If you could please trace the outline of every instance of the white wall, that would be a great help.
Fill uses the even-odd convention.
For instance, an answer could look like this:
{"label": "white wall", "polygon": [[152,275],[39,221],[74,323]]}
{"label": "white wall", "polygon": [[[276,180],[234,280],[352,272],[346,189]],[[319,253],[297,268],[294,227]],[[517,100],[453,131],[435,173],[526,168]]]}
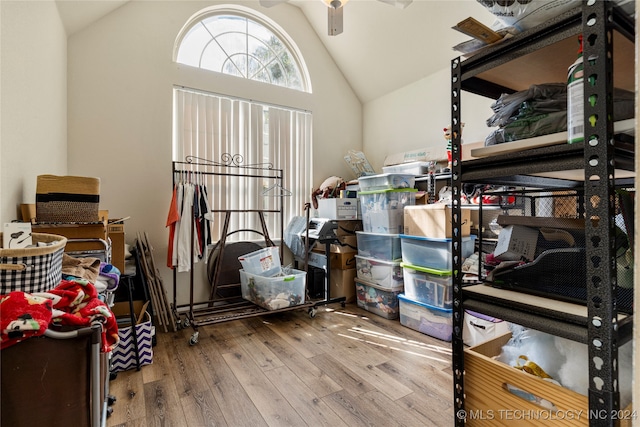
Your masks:
{"label": "white wall", "polygon": [[67,174],[66,124],[67,120],[66,99],[66,36],[54,2],[48,1],[0,1],[0,179],[0,224],[17,219],[18,205],[22,203],[35,203],[36,176],[43,174]]}
{"label": "white wall", "polygon": [[[363,151],[376,171],[380,172],[386,156],[396,153],[428,148],[440,152],[442,158],[446,158],[446,142],[443,136],[443,128],[449,125],[451,118],[451,82],[449,62],[443,61],[443,70],[368,103],[363,106]],[[462,135],[463,143],[482,142],[491,130],[485,124],[485,120],[493,114],[490,106],[493,100],[464,92],[462,98],[461,120],[465,124]]]}
{"label": "white wall", "polygon": [[[132,216],[125,226],[127,242],[133,243],[137,232],[147,232],[155,249],[155,259],[161,270],[166,288],[171,288],[171,272],[165,265],[168,233],[165,227],[171,193],[172,86],[175,84],[282,105],[287,105],[312,111],[314,118],[314,184],[319,185],[326,176],[349,171],[343,159],[345,145],[360,148],[362,137],[361,105],[338,69],[298,8],[285,4],[269,9],[261,8],[257,1],[241,3],[253,7],[274,20],[295,40],[308,66],[313,86],[313,94],[301,93],[176,65],[172,61],[175,38],[188,19],[201,9],[216,2],[151,1],[128,3],[87,28],[71,36],[68,41],[69,173],[74,175],[97,176],[101,178],[101,208],[110,210],[110,217]],[[187,301],[187,273],[181,273],[178,303]],[[199,288],[195,301],[201,301],[208,296],[208,290]],[[200,264],[195,278],[204,280],[206,276]]]}

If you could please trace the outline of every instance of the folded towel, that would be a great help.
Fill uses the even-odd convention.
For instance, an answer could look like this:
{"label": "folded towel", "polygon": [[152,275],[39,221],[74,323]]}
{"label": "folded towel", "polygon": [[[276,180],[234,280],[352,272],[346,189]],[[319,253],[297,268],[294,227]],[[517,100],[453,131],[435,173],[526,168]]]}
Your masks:
{"label": "folded towel", "polygon": [[68,276],[87,280],[90,282],[95,282],[100,271],[100,261],[98,258],[86,257],[76,258],[63,253],[62,268],[62,274],[65,278]]}
{"label": "folded towel", "polygon": [[121,273],[119,269],[111,264],[101,262],[100,267],[99,280],[107,284],[107,290],[111,291],[115,290],[118,286],[120,278]]}

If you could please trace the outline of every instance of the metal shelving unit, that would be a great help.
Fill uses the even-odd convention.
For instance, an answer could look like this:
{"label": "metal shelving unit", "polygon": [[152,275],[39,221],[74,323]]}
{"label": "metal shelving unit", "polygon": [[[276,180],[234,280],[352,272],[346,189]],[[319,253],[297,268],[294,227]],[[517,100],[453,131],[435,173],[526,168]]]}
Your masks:
{"label": "metal shelving unit", "polygon": [[[496,289],[483,284],[463,288],[460,233],[453,240],[453,267],[454,331],[453,338],[454,408],[456,414],[465,409],[463,325],[463,310],[469,309],[587,344],[589,357],[589,409],[612,415],[619,407],[617,347],[631,338],[631,317],[617,311],[615,262],[601,262],[615,258],[615,188],[634,183],[634,178],[616,178],[620,171],[634,171],[634,149],[631,145],[615,142],[612,115],[614,86],[634,90],[627,75],[634,79],[634,23],[610,1],[584,1],[582,5],[547,22],[497,45],[487,48],[466,60],[455,58],[451,64],[451,95],[453,170],[452,175],[454,229],[460,227],[462,183],[484,183],[544,189],[578,188],[584,191],[586,203],[587,305],[571,304],[548,298],[518,298],[518,292]],[[463,91],[494,98],[525,89],[531,84],[566,80],[566,68],[574,56],[577,36],[582,33],[584,41],[585,76],[596,77],[593,85],[585,83],[585,123],[589,123],[589,117],[597,117],[595,124],[587,127],[586,143],[556,145],[461,162],[461,100]],[[529,75],[536,61],[543,61],[545,72],[558,68],[555,77]],[[589,420],[590,426],[613,426],[616,421],[609,416]],[[566,170],[577,170],[580,179],[567,178]],[[465,418],[455,417],[455,426],[464,426]],[[594,384],[597,377],[603,382],[600,389]],[[598,101],[592,106],[587,100],[595,97]]]}

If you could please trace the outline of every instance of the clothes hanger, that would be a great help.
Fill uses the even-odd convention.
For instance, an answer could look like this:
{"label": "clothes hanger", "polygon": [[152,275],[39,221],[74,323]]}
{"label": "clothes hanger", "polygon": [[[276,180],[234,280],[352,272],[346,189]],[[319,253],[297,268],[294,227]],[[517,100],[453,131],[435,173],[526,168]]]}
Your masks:
{"label": "clothes hanger", "polygon": [[[280,197],[289,196],[293,195],[292,194],[292,192],[281,186],[280,182],[276,182],[262,192],[262,195],[268,195]],[[278,189],[279,193],[274,194],[274,190]]]}

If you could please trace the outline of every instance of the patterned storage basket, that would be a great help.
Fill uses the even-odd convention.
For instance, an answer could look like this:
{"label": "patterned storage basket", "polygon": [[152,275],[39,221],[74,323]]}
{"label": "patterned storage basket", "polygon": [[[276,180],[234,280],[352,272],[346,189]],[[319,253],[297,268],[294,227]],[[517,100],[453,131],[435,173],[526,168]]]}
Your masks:
{"label": "patterned storage basket", "polygon": [[[118,331],[120,341],[117,346],[112,352],[111,363],[111,372],[118,372],[136,368],[136,361],[135,346],[133,340],[133,332],[130,324],[125,327],[119,326]],[[152,364],[153,360],[153,350],[152,346],[153,328],[151,318],[148,312],[145,312],[145,321],[135,325],[138,347],[140,366]]]}
{"label": "patterned storage basket", "polygon": [[99,222],[99,207],[100,179],[89,177],[45,175],[39,175],[37,179],[36,192],[36,219],[38,223],[84,223]]}
{"label": "patterned storage basket", "polygon": [[[41,244],[46,244],[46,246],[15,249],[0,249],[0,294],[7,294],[13,291],[21,291],[29,293],[49,291],[60,283],[62,275],[62,258],[67,239],[63,236],[39,233],[32,233],[32,240],[34,245]],[[0,233],[0,243],[2,240],[2,233]]]}

